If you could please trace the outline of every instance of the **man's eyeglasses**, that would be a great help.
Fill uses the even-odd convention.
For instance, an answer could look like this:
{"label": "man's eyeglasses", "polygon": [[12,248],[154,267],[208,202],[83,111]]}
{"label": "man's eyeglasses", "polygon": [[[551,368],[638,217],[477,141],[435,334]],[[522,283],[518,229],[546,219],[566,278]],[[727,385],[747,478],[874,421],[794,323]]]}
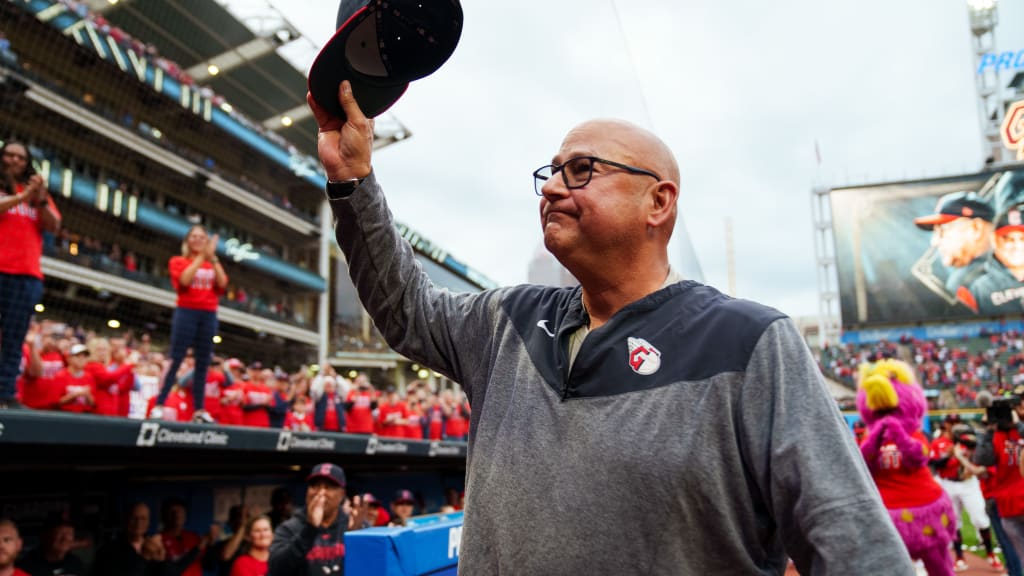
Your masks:
{"label": "man's eyeglasses", "polygon": [[561,165],[545,165],[533,172],[536,195],[543,196],[542,189],[546,181],[556,174],[561,173],[564,183],[568,189],[576,189],[584,187],[589,184],[593,176],[595,164],[600,163],[615,167],[626,171],[631,174],[650,176],[661,182],[661,177],[652,171],[592,156],[582,156],[569,159]]}

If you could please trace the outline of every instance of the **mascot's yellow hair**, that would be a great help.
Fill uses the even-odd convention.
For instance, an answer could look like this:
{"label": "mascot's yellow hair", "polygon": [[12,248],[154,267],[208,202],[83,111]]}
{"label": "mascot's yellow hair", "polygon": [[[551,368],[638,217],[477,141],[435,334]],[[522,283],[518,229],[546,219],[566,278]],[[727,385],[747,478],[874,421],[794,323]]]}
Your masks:
{"label": "mascot's yellow hair", "polygon": [[867,407],[873,411],[896,408],[898,404],[898,397],[893,386],[893,380],[905,384],[912,384],[914,380],[912,368],[904,362],[898,360],[886,359],[873,364],[863,364],[859,367],[860,379],[860,387],[864,390]]}

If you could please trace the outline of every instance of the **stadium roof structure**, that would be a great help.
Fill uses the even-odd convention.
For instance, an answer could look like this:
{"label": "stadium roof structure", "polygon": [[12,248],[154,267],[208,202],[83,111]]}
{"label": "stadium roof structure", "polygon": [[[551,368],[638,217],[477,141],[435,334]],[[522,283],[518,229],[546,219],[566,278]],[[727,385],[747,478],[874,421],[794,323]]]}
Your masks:
{"label": "stadium roof structure", "polygon": [[[201,86],[208,87],[224,98],[227,104],[253,121],[276,133],[310,156],[316,157],[316,124],[306,104],[306,74],[297,63],[311,61],[318,48],[266,0],[114,0],[83,0],[88,8],[131,36],[155,47],[161,56],[175,63]],[[376,123],[375,147],[379,148],[409,137],[410,131],[392,114],[384,114]]]}

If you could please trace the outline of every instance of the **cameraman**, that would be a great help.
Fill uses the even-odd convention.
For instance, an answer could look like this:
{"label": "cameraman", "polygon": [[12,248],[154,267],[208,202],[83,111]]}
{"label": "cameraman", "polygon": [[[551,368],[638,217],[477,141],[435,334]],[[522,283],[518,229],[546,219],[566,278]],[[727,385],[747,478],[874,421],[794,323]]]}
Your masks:
{"label": "cameraman", "polygon": [[998,514],[1007,542],[1016,554],[1016,562],[1009,566],[1011,574],[1020,574],[1019,553],[1024,550],[1024,477],[1020,460],[1023,428],[1019,414],[1021,409],[1019,396],[1011,396],[992,399],[979,393],[977,400],[979,406],[985,407],[987,429],[979,439],[973,462],[990,468],[991,474],[988,484],[987,497],[994,500],[993,521]]}

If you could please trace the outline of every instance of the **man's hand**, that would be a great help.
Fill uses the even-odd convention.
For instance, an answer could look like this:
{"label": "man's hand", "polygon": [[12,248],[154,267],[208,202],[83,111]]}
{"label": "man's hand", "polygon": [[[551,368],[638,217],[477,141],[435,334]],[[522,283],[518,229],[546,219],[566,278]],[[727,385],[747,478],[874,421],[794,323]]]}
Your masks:
{"label": "man's hand", "polygon": [[307,503],[307,517],[310,523],[311,524],[316,527],[320,527],[323,521],[324,515],[324,511],[326,500],[326,494],[322,491],[315,494]]}
{"label": "man's hand", "polygon": [[318,154],[329,180],[336,181],[367,177],[372,169],[371,161],[374,133],[374,121],[365,117],[353,95],[350,84],[347,80],[342,82],[339,88],[339,101],[346,114],[347,118],[345,122],[331,116],[316,104],[311,95],[307,92],[307,101],[317,121],[319,131],[318,138]]}

